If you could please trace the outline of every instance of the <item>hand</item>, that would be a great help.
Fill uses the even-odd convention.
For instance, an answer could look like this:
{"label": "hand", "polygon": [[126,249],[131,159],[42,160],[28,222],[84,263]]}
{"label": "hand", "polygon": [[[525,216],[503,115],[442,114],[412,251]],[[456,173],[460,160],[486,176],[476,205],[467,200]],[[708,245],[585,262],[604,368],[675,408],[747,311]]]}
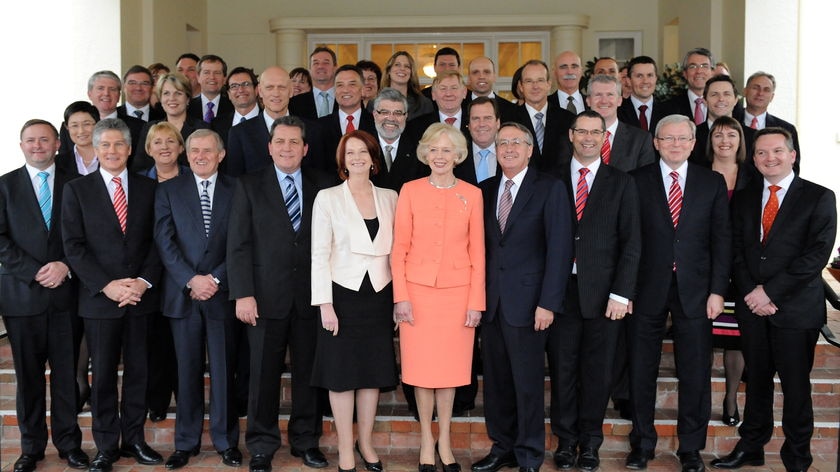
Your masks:
{"label": "hand", "polygon": [[58,261],[54,261],[46,264],[39,269],[35,276],[35,281],[46,288],[55,288],[60,286],[66,279],[69,273],[69,268],[62,262]]}
{"label": "hand", "polygon": [[236,317],[241,321],[252,326],[256,326],[256,322],[259,317],[257,309],[257,303],[255,297],[244,297],[236,300],[235,305],[235,309]]}
{"label": "hand", "polygon": [[187,283],[191,290],[190,295],[192,299],[202,301],[208,300],[218,292],[218,285],[210,274],[204,275],[199,275],[197,274]]}
{"label": "hand", "polygon": [[778,310],[777,306],[771,302],[763,306],[755,309],[754,308],[753,313],[759,316],[769,316],[775,314]]}
{"label": "hand", "polygon": [[627,313],[628,315],[633,313],[633,302],[631,299],[628,303]]}
{"label": "hand", "polygon": [[474,310],[467,310],[465,326],[474,328],[479,326],[481,319],[482,315],[480,311]]}
{"label": "hand", "polygon": [[[118,303],[118,307],[122,308],[127,305],[135,305],[140,302],[141,298],[147,287],[140,279],[127,278],[110,281],[101,291],[110,299]],[[142,287],[141,290],[135,282],[139,282]]]}
{"label": "hand", "polygon": [[545,330],[549,328],[553,322],[554,318],[554,313],[551,311],[538,306],[535,311],[535,318],[534,331],[540,331]]}
{"label": "hand", "polygon": [[393,314],[395,325],[395,331],[401,322],[407,322],[413,326],[413,322],[414,320],[413,315],[412,306],[410,301],[403,301],[395,303],[394,308],[394,314]]}
{"label": "hand", "polygon": [[337,336],[339,329],[339,324],[338,320],[337,315],[332,304],[321,304],[320,307],[322,326],[326,331],[331,331],[333,336]]}
{"label": "hand", "polygon": [[713,293],[708,296],[706,308],[707,312],[707,318],[711,320],[715,319],[723,312],[724,306],[724,300],[722,296]]}
{"label": "hand", "polygon": [[759,314],[755,311],[772,302],[764,290],[762,285],[757,285],[751,292],[744,297],[744,300],[748,308],[754,313]]}
{"label": "hand", "polygon": [[624,304],[611,298],[609,298],[605,313],[605,317],[611,320],[620,320],[624,318],[627,313],[629,313],[629,304]]}

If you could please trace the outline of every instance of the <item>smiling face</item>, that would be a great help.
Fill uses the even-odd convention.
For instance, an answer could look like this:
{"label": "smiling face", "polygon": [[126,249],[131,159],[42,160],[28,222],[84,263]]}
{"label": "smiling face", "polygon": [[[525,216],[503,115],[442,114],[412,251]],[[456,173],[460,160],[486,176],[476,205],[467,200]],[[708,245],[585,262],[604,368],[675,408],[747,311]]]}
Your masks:
{"label": "smiling face", "polygon": [[758,137],[754,145],[754,163],[759,172],[772,184],[776,184],[793,172],[793,166],[795,162],[796,152],[788,147],[786,141],[785,136],[781,134],[765,134]]}
{"label": "smiling face", "polygon": [[136,108],[141,108],[148,104],[151,96],[152,88],[152,78],[144,72],[138,72],[129,74],[125,77],[125,91],[126,101]]}
{"label": "smiling face", "polygon": [[[379,106],[374,112],[375,125],[379,136],[388,142],[393,142],[401,135],[405,128],[407,120],[406,110],[402,102],[380,99]],[[394,112],[401,113],[399,117]]]}
{"label": "smiling face", "polygon": [[547,96],[551,86],[546,69],[541,64],[528,64],[523,68],[520,83],[520,90],[524,98],[526,103],[536,109],[542,109],[547,100]]}
{"label": "smiling face", "polygon": [[428,150],[426,158],[433,174],[443,177],[452,174],[457,156],[457,150],[455,145],[446,133],[441,133],[437,139],[429,144]]}
{"label": "smiling face", "polygon": [[466,95],[467,90],[463,85],[460,79],[456,76],[449,76],[441,79],[432,89],[432,98],[437,104],[440,111],[449,116],[455,115],[461,109],[461,105]]}
{"label": "smiling face", "polygon": [[[569,138],[572,143],[575,159],[584,165],[588,165],[598,159],[600,159],[600,153],[603,143],[606,138],[601,120],[594,118],[583,116],[576,119],[575,128],[569,130]],[[602,131],[596,135],[592,133],[594,131]],[[613,86],[613,93],[615,91]]]}
{"label": "smiling face", "polygon": [[36,124],[26,128],[23,132],[21,138],[20,147],[23,152],[27,164],[40,170],[47,169],[54,161],[56,153],[59,147],[59,140],[54,131],[51,127],[44,124]]}
{"label": "smiling face", "polygon": [[569,94],[573,93],[578,90],[580,80],[582,75],[581,60],[578,55],[570,51],[565,51],[557,56],[555,60],[555,67],[554,72],[558,88]]}
{"label": "smiling face", "polygon": [[499,130],[497,140],[496,152],[497,160],[502,171],[507,178],[512,178],[527,167],[533,150],[533,145],[527,142],[532,138],[523,131],[516,127],[512,126],[505,126]]}
{"label": "smiling face", "polygon": [[70,115],[65,125],[74,144],[80,147],[86,147],[92,145],[92,136],[94,127],[96,123],[95,119],[87,112],[77,112]]}
{"label": "smiling face", "polygon": [[[694,137],[690,125],[686,122],[662,124],[654,141],[655,148],[659,152],[664,163],[672,169],[677,169],[687,160],[690,155],[694,145]],[[662,138],[675,138],[666,140]]]}
{"label": "smiling face", "polygon": [[712,76],[712,65],[708,56],[698,54],[690,54],[686,63],[686,67],[683,72],[683,74],[689,88],[697,95],[701,95],[708,79]]}
{"label": "smiling face", "polygon": [[154,132],[151,137],[146,150],[149,155],[154,159],[155,163],[164,166],[173,164],[177,159],[180,154],[184,150],[179,136],[175,136],[171,131],[165,129]]}
{"label": "smiling face", "polygon": [[620,78],[619,74],[619,70],[617,62],[611,58],[602,58],[597,61],[594,65],[594,75],[607,75],[612,76],[616,78]]}
{"label": "smiling face", "polygon": [[587,103],[591,108],[602,116],[609,126],[617,119],[617,109],[620,105],[622,100],[619,88],[616,84],[596,82],[591,82],[589,86],[589,94],[586,98]]}
{"label": "smiling face", "polygon": [[189,140],[189,148],[187,151],[187,156],[192,172],[201,179],[206,179],[215,174],[221,161],[225,158],[225,149],[219,149],[219,144],[215,135],[207,135],[209,136],[193,137]]}
{"label": "smiling face", "polygon": [[719,126],[714,130],[710,136],[713,154],[713,159],[730,159],[735,160],[740,144],[740,135],[738,131],[732,128],[725,126]]}
{"label": "smiling face", "polygon": [[477,96],[487,96],[492,92],[496,79],[493,63],[489,58],[483,57],[479,57],[470,62],[469,67],[469,81],[468,85],[470,90]]}
{"label": "smiling face", "polygon": [[772,81],[766,76],[757,76],[748,82],[745,90],[746,106],[748,112],[755,116],[764,113],[774,98],[774,86]]}
{"label": "smiling face", "polygon": [[93,86],[88,92],[88,96],[91,102],[99,111],[101,117],[105,117],[113,113],[116,109],[119,101],[120,93],[120,82],[112,78],[100,76],[94,81]]}
{"label": "smiling face", "polygon": [[349,138],[345,144],[344,163],[350,178],[361,177],[365,179],[369,177],[371,168],[373,165],[373,161],[367,146],[363,141],[357,138]]}
{"label": "smiling face", "polygon": [[215,98],[220,92],[225,80],[222,62],[205,60],[201,64],[198,79],[202,94],[209,98]]}
{"label": "smiling face", "polygon": [[179,59],[176,65],[176,72],[180,73],[188,78],[190,82],[191,88],[194,92],[200,90],[200,86],[198,80],[197,68],[198,64],[196,60],[186,57]]}
{"label": "smiling face", "polygon": [[264,71],[260,77],[258,88],[258,94],[262,98],[263,104],[269,115],[275,118],[286,115],[291,94],[291,81],[286,71],[278,67],[270,67]]}
{"label": "smiling face", "polygon": [[125,138],[121,132],[117,130],[110,129],[102,132],[99,139],[99,144],[96,148],[96,152],[101,168],[112,175],[116,176],[120,174],[126,167],[131,150],[131,144]]}
{"label": "smiling face", "polygon": [[343,70],[336,75],[335,80],[335,100],[341,110],[349,114],[360,108],[362,97],[362,79],[355,71],[349,70]]}
{"label": "smiling face", "polygon": [[332,57],[327,51],[323,51],[316,53],[310,57],[310,73],[316,86],[323,90],[330,88],[333,82],[336,65],[333,61]]}
{"label": "smiling face", "polygon": [[228,97],[237,110],[246,111],[250,111],[256,103],[256,89],[249,74],[244,72],[231,75],[228,80]]}
{"label": "smiling face", "polygon": [[402,87],[407,85],[410,81],[412,72],[411,69],[411,63],[407,56],[399,55],[394,60],[391,68],[388,73],[392,86],[397,86]]}
{"label": "smiling face", "polygon": [[161,87],[160,102],[164,111],[168,117],[179,117],[185,114],[190,97],[188,97],[186,93],[180,90],[178,90],[172,82],[167,80]]}
{"label": "smiling face", "polygon": [[646,64],[635,64],[629,74],[629,80],[633,95],[642,101],[648,101],[655,91],[657,79],[655,64]]}
{"label": "smiling face", "polygon": [[469,116],[469,132],[473,142],[481,148],[487,148],[494,142],[500,126],[500,120],[495,114],[493,106],[490,102],[471,106]]}
{"label": "smiling face", "polygon": [[376,73],[371,70],[366,70],[362,69],[363,77],[362,99],[366,102],[375,98],[379,90],[378,82]]}
{"label": "smiling face", "polygon": [[293,173],[299,169],[304,156],[308,150],[308,146],[304,142],[301,129],[295,126],[280,125],[275,127],[270,141],[268,145],[269,152],[276,167],[285,173],[289,174]]}
{"label": "smiling face", "polygon": [[724,116],[731,116],[737,100],[737,97],[731,83],[724,81],[710,83],[705,98],[707,105],[709,120],[713,121],[718,118]]}
{"label": "smiling face", "polygon": [[308,80],[304,75],[300,73],[291,78],[292,90],[292,96],[311,91],[311,86]]}

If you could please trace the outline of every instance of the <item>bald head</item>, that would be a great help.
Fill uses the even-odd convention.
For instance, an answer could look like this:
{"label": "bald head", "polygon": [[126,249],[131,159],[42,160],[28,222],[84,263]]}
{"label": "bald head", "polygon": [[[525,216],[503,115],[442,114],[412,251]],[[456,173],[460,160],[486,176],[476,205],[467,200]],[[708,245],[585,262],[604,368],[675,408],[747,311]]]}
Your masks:
{"label": "bald head", "polygon": [[572,94],[578,90],[580,81],[583,71],[581,65],[581,58],[575,52],[569,51],[563,51],[555,58],[554,67],[555,78],[558,88],[568,94]]}
{"label": "bald head", "polygon": [[271,66],[263,71],[260,76],[258,88],[258,93],[262,100],[266,111],[271,117],[275,119],[288,114],[288,106],[292,91],[291,84],[291,80],[287,71],[281,67]]}
{"label": "bald head", "polygon": [[493,90],[496,79],[494,62],[487,57],[481,57],[474,58],[468,65],[469,74],[468,87],[476,96],[488,96]]}

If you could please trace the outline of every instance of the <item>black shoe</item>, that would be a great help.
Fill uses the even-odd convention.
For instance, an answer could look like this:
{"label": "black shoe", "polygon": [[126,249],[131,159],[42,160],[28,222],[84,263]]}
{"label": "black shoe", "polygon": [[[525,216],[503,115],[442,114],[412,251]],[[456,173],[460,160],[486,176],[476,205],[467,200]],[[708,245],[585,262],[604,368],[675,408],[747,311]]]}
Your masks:
{"label": "black shoe", "polygon": [[303,450],[292,448],[291,451],[291,455],[295,457],[302,458],[303,464],[312,468],[324,468],[329,465],[326,458],[319,448],[316,447]]}
{"label": "black shoe", "polygon": [[133,457],[139,464],[146,465],[156,465],[162,463],[163,459],[161,455],[150,447],[146,442],[140,442],[132,445],[123,445],[119,452],[122,457]]}
{"label": "black shoe", "polygon": [[238,467],[242,465],[243,457],[241,451],[236,447],[231,447],[223,451],[218,451],[218,453],[222,458],[222,462],[226,465],[232,467]]}
{"label": "black shoe", "polygon": [[76,469],[85,469],[89,467],[89,456],[79,448],[76,448],[65,451],[59,451],[59,458],[66,460],[69,467]]}
{"label": "black shoe", "polygon": [[22,454],[17,460],[14,465],[13,472],[33,472],[36,468],[38,461],[43,460],[45,456],[43,452],[36,454]]}
{"label": "black shoe", "polygon": [[539,472],[539,467],[519,467],[519,472]]}
{"label": "black shoe", "polygon": [[362,460],[363,461],[365,470],[372,472],[383,472],[383,465],[381,461],[372,462],[368,462],[365,458],[361,451],[358,440],[355,443],[355,448]]}
{"label": "black shoe", "polygon": [[625,467],[634,470],[643,470],[647,468],[647,462],[655,457],[654,451],[641,449],[642,448],[633,448],[626,459]]}
{"label": "black shoe", "polygon": [[628,420],[632,420],[632,412],[631,405],[629,400],[623,399],[613,399],[613,405],[615,410],[618,411],[619,415],[622,419]]}
{"label": "black shoe", "polygon": [[343,469],[339,466],[338,468],[338,472],[357,472],[355,467],[354,467],[350,469]]}
{"label": "black shoe", "polygon": [[741,451],[736,448],[732,453],[725,457],[712,460],[710,464],[712,467],[720,469],[737,469],[745,465],[754,466],[760,466],[765,464],[763,450],[752,452]]}
{"label": "black shoe", "polygon": [[460,464],[456,462],[448,464],[444,463],[439,451],[438,447],[438,443],[435,443],[435,452],[440,460],[442,465],[443,471],[446,472],[460,472],[461,468]]}
{"label": "black shoe", "polygon": [[88,471],[91,472],[110,472],[113,468],[113,463],[119,459],[120,453],[117,451],[110,452],[98,451],[96,455],[90,464]]}
{"label": "black shoe", "polygon": [[433,464],[418,464],[418,472],[436,472],[436,466]]}
{"label": "black shoe", "polygon": [[250,472],[270,472],[272,469],[271,463],[272,457],[268,455],[264,454],[253,454],[250,460],[249,467]]}
{"label": "black shoe", "polygon": [[701,472],[705,471],[705,466],[699,452],[695,450],[696,451],[683,452],[678,454],[682,467],[682,472]]}
{"label": "black shoe", "polygon": [[723,413],[722,418],[722,424],[729,426],[737,426],[740,421],[740,416],[737,404],[736,402],[735,411],[733,415],[729,415],[726,406],[726,401],[724,400],[722,409]]}
{"label": "black shoe", "polygon": [[559,469],[564,470],[572,468],[575,464],[576,456],[576,445],[558,445],[553,457],[556,465]]}
{"label": "black shoe", "polygon": [[581,449],[577,462],[578,469],[589,472],[595,471],[599,467],[600,461],[597,448],[586,447]]}
{"label": "black shoe", "polygon": [[470,469],[474,472],[495,472],[504,467],[516,467],[518,464],[513,452],[503,455],[497,455],[492,452],[472,465]]}
{"label": "black shoe", "polygon": [[199,448],[197,447],[190,450],[175,450],[172,454],[167,460],[165,464],[166,469],[172,470],[181,468],[185,466],[189,463],[189,458],[192,457],[197,456],[199,452]]}
{"label": "black shoe", "polygon": [[148,416],[150,421],[155,423],[160,422],[166,419],[167,415],[166,410],[149,410]]}

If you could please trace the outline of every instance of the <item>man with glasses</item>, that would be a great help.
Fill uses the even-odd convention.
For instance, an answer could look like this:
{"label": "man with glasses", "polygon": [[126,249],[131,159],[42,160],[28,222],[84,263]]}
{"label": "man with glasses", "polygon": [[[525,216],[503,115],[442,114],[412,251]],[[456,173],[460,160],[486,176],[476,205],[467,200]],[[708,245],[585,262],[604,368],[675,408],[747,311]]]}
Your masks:
{"label": "man with glasses", "polygon": [[693,146],[695,126],[690,118],[676,114],[662,118],[656,129],[654,145],[661,155],[660,161],[632,172],[639,190],[641,206],[642,251],[636,294],[629,320],[630,390],[633,407],[633,428],[629,437],[632,450],[626,460],[626,467],[635,470],[645,469],[648,461],[654,457],[657,439],[654,423],[658,371],[667,318],[670,314],[673,330],[676,373],[679,383],[679,401],[677,427],[679,443],[678,455],[684,472],[698,472],[706,469],[699,451],[705,448],[711,405],[710,365],[711,345],[711,322],[723,311],[723,295],[728,291],[731,260],[731,229],[726,185],[721,175],[704,167],[687,162]]}
{"label": "man with glasses", "polygon": [[258,81],[256,76],[252,69],[241,67],[236,67],[231,71],[226,80],[227,92],[228,97],[233,106],[233,110],[218,117],[213,123],[212,127],[220,135],[227,147],[228,133],[231,128],[259,115],[262,108],[258,107],[256,89]]}
{"label": "man with glasses", "polygon": [[714,75],[713,70],[715,62],[711,51],[705,48],[693,48],[686,53],[682,62],[682,73],[686,83],[686,90],[664,102],[670,113],[682,114],[692,119],[695,125],[699,125],[706,119],[707,107],[703,97],[703,91],[707,80]]}
{"label": "man with glasses", "polygon": [[117,108],[118,115],[123,115],[136,117],[146,122],[164,119],[165,115],[160,107],[150,107],[150,101],[154,84],[151,73],[147,68],[140,65],[134,65],[126,71],[123,77],[124,91],[124,103]]}
{"label": "man with glasses", "polygon": [[416,157],[417,142],[404,132],[406,126],[408,105],[405,97],[398,90],[391,88],[383,88],[373,101],[373,115],[381,151],[380,172],[371,179],[376,186],[393,189],[398,192],[404,183],[430,174],[430,168],[419,161]]}

